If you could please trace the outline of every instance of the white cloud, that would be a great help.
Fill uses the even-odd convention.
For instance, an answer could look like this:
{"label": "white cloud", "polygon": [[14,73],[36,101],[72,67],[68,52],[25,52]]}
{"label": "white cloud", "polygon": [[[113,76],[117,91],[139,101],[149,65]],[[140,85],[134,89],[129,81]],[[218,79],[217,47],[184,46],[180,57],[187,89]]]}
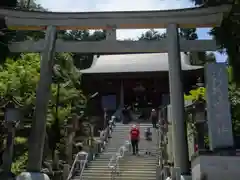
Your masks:
{"label": "white cloud", "polygon": [[[191,4],[190,0],[56,0],[58,1],[50,0],[37,0],[36,2],[40,4],[44,7],[51,11],[73,12],[77,12],[100,11],[134,11],[141,10],[156,10],[177,9],[190,7],[194,6]],[[117,31],[117,35],[118,39],[122,39],[133,38],[139,37],[142,33],[146,31],[147,30],[140,29],[138,30],[121,30]]]}

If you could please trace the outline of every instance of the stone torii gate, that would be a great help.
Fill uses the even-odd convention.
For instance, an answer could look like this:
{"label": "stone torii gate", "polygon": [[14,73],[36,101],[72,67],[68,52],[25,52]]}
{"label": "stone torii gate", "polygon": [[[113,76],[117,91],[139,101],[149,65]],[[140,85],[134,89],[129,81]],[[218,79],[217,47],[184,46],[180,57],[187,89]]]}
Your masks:
{"label": "stone torii gate", "polygon": [[[31,137],[30,141],[28,171],[31,172],[40,172],[41,166],[45,133],[47,104],[48,104],[50,90],[53,60],[54,52],[67,52],[90,53],[102,54],[141,53],[152,53],[167,52],[169,60],[170,101],[172,106],[172,120],[175,125],[175,129],[174,146],[178,148],[175,151],[174,165],[181,168],[181,173],[185,173],[189,171],[187,142],[184,124],[184,103],[181,70],[180,52],[199,51],[214,51],[218,48],[214,40],[179,40],[178,28],[215,27],[220,25],[224,15],[230,11],[231,6],[217,6],[219,7],[201,8],[196,8],[162,11],[109,12],[64,13],[42,12],[36,12],[0,9],[0,14],[5,17],[8,28],[16,30],[46,30],[46,35],[44,40],[40,40],[36,42],[32,41],[16,42],[9,44],[10,51],[15,52],[42,52],[41,71],[40,79],[37,91],[36,110],[36,118],[33,124]],[[167,28],[167,38],[160,41],[116,41],[116,29],[145,29],[148,28]],[[107,30],[107,36],[106,40],[96,42],[66,41],[56,40],[57,30],[70,30],[98,29],[103,29]]]}

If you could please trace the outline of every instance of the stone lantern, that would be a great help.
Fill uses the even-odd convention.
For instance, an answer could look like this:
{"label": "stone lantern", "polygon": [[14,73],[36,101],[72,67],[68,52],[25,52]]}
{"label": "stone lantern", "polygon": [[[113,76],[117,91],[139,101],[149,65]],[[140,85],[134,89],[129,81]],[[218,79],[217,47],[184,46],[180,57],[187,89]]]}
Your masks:
{"label": "stone lantern", "polygon": [[20,121],[21,117],[21,112],[18,106],[15,102],[12,101],[4,105],[4,124],[7,129],[7,138],[6,147],[3,154],[3,169],[6,174],[10,174],[11,173],[11,169],[13,154],[14,143],[15,133],[16,128]]}
{"label": "stone lantern", "polygon": [[[195,121],[196,135],[196,139],[198,146],[198,150],[200,150],[205,149],[205,145],[204,141],[205,131],[206,113],[205,108],[205,100],[200,96],[198,100],[194,103],[193,108],[193,117]],[[201,78],[198,78],[196,85],[196,88],[204,87],[204,84],[201,80]]]}
{"label": "stone lantern", "polygon": [[198,145],[198,150],[206,149],[205,148],[204,138],[205,132],[205,126],[206,118],[205,107],[205,103],[203,102],[197,102],[193,107],[193,117],[195,121],[196,135],[196,142]]}

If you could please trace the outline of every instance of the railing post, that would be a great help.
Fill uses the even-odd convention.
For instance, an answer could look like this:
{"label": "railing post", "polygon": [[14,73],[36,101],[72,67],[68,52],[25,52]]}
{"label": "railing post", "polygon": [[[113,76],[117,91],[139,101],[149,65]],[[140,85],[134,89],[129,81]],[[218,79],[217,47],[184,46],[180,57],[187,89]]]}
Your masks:
{"label": "railing post", "polygon": [[162,169],[161,165],[157,165],[156,170],[156,180],[162,180],[161,177],[161,173]]}
{"label": "railing post", "polygon": [[172,170],[171,175],[172,179],[177,180],[181,180],[181,168],[179,167],[176,167],[172,168]]}
{"label": "railing post", "polygon": [[66,164],[64,164],[63,167],[63,180],[66,180],[67,179],[70,172],[70,165]]}

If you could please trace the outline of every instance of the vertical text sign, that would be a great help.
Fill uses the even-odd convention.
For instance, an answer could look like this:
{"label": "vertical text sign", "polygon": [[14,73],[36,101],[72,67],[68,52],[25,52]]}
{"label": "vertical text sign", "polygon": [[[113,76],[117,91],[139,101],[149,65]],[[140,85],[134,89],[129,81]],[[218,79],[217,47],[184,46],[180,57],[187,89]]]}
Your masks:
{"label": "vertical text sign", "polygon": [[212,151],[217,148],[232,147],[233,145],[233,139],[232,126],[230,110],[230,106],[228,98],[228,81],[226,65],[223,63],[213,63],[205,65],[205,69],[206,89],[207,101],[207,112],[208,124],[210,143],[210,147]]}

